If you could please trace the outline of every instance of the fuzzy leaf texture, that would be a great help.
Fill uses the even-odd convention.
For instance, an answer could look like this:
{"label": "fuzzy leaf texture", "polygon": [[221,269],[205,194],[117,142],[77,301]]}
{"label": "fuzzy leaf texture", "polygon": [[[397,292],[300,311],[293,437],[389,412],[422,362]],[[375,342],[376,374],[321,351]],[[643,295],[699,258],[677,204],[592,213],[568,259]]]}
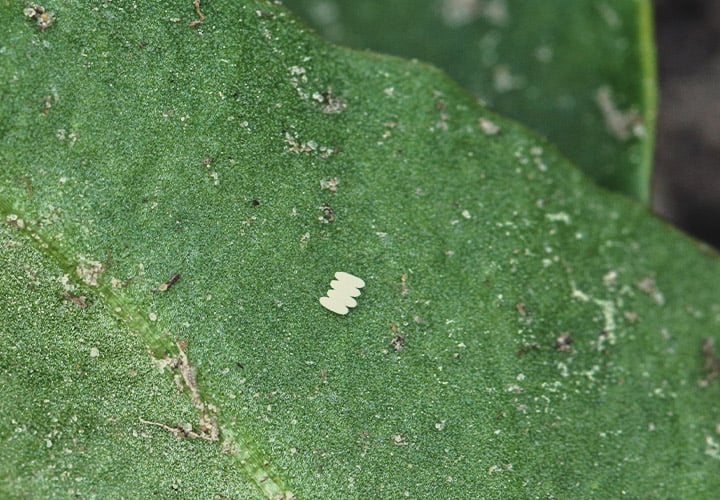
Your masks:
{"label": "fuzzy leaf texture", "polygon": [[284,0],[283,4],[299,14],[328,39],[354,47],[420,59],[437,65],[495,110],[519,121],[543,134],[599,184],[647,203],[650,198],[656,105],[655,60],[650,0],[411,0],[364,0]]}
{"label": "fuzzy leaf texture", "polygon": [[[717,358],[704,338],[717,338],[720,325],[720,265],[716,257],[630,201],[599,188],[532,131],[491,113],[439,71],[420,63],[333,47],[310,33],[279,5],[257,1],[189,2],[117,2],[68,1],[32,7],[7,1],[1,3],[0,68],[0,307],[0,496],[44,498],[316,498],[707,497],[720,488],[720,389]],[[366,283],[347,315],[336,315],[319,304],[337,271],[352,274]]]}

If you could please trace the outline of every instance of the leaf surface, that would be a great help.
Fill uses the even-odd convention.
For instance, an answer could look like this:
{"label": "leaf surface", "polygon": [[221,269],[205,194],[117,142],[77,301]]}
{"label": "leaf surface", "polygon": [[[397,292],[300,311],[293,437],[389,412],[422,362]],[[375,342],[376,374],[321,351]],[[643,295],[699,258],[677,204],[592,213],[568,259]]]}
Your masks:
{"label": "leaf surface", "polygon": [[[437,498],[553,496],[702,496],[718,489],[720,385],[710,381],[714,357],[702,358],[702,338],[718,336],[720,266],[713,256],[627,200],[599,189],[546,143],[518,125],[490,113],[440,72],[418,63],[335,48],[306,33],[283,9],[263,2],[214,2],[202,7],[205,21],[190,27],[197,17],[191,2],[88,4],[68,2],[51,5],[56,21],[42,32],[15,4],[2,6],[0,130],[0,211],[5,222],[0,238],[0,348],[3,397],[0,407],[0,487],[6,496],[190,497]],[[341,317],[319,303],[339,270],[365,281],[357,306]]]}
{"label": "leaf surface", "polygon": [[599,184],[645,202],[649,201],[656,108],[655,67],[651,3],[647,0],[594,0],[577,2],[521,0],[373,0],[358,2],[339,0],[284,0],[284,4],[301,15],[322,35],[341,44],[430,62],[443,69],[492,108],[529,126],[545,135]]}

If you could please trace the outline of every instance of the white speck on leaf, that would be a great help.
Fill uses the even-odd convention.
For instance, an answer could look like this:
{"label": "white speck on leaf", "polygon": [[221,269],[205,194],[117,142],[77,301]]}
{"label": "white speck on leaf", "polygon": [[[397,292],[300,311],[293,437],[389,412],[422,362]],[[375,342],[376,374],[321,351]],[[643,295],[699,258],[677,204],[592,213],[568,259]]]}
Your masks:
{"label": "white speck on leaf", "polygon": [[706,444],[705,454],[715,459],[720,460],[720,444],[710,435],[705,436]]}
{"label": "white speck on leaf", "polygon": [[620,110],[614,100],[610,88],[605,85],[597,90],[596,97],[596,102],[602,113],[605,121],[606,128],[610,134],[621,141],[627,141],[643,129],[641,128],[636,125],[641,125],[642,117],[636,109],[632,108],[626,111]]}
{"label": "white speck on leaf", "polygon": [[550,221],[555,222],[562,222],[569,225],[571,222],[571,217],[567,213],[563,212],[556,213],[552,213],[546,214],[546,218]]}
{"label": "white speck on leaf", "polygon": [[535,52],[535,56],[538,61],[542,63],[548,63],[552,61],[554,56],[552,47],[546,46],[539,46]]}
{"label": "white speck on leaf", "polygon": [[103,264],[96,261],[81,259],[81,262],[76,267],[76,275],[80,278],[89,286],[97,286],[98,284],[97,280],[99,275],[103,273],[105,269]]}
{"label": "white speck on leaf", "polygon": [[328,179],[322,179],[320,182],[321,189],[327,189],[334,194],[337,193],[337,187],[339,183],[339,180],[335,177]]}
{"label": "white speck on leaf", "polygon": [[480,118],[478,123],[480,127],[484,134],[490,136],[496,135],[501,131],[500,127],[493,122],[485,118]]}
{"label": "white speck on leaf", "polygon": [[497,65],[493,71],[493,77],[494,87],[497,92],[503,93],[518,89],[524,85],[524,81],[522,77],[513,74],[508,66],[504,65]]}
{"label": "white speck on leaf", "polygon": [[663,293],[658,289],[654,278],[650,277],[647,277],[637,283],[636,285],[638,289],[647,294],[659,305],[664,305],[665,299]]}

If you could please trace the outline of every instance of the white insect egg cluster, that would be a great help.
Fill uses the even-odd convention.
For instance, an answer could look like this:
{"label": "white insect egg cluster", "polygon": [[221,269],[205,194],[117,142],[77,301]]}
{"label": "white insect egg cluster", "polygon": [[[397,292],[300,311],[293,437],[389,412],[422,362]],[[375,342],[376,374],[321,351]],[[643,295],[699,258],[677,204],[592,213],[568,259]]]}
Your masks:
{"label": "white insect egg cluster", "polygon": [[331,281],[330,285],[331,289],[327,292],[327,296],[321,297],[319,300],[322,306],[329,310],[338,314],[344,315],[348,313],[350,308],[354,308],[357,304],[355,298],[361,295],[360,288],[365,287],[365,282],[360,278],[345,272],[335,272],[335,280]]}

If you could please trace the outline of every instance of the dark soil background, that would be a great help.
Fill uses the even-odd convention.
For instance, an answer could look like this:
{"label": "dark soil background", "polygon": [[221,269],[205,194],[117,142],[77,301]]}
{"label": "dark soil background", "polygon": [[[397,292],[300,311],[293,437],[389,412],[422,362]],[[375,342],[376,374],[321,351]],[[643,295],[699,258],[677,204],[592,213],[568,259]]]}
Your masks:
{"label": "dark soil background", "polygon": [[656,30],[660,87],[660,102],[655,163],[653,205],[656,212],[695,237],[703,240],[720,249],[720,0],[655,0]]}

